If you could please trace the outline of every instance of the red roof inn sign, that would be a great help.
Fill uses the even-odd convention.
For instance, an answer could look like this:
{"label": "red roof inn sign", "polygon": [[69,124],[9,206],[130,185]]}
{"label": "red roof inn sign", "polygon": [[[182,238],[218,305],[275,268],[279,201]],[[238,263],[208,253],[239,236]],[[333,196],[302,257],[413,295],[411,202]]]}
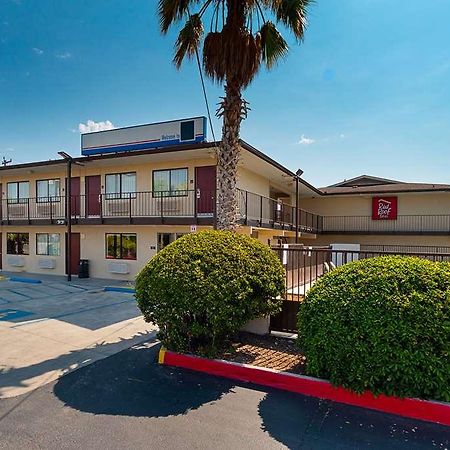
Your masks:
{"label": "red roof inn sign", "polygon": [[397,220],[397,197],[372,197],[372,220]]}

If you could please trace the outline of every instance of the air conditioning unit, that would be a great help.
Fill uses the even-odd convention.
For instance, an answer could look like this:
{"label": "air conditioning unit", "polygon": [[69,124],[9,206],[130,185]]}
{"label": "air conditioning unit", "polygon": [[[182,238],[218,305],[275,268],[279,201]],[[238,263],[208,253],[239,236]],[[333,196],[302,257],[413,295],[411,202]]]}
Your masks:
{"label": "air conditioning unit", "polygon": [[112,200],[107,200],[105,203],[105,208],[104,215],[109,216],[124,216],[129,215],[130,203],[130,199],[116,199]]}
{"label": "air conditioning unit", "polygon": [[39,259],[38,262],[38,268],[41,269],[55,269],[56,267],[56,261],[53,259]]}
{"label": "air conditioning unit", "polygon": [[129,274],[130,272],[129,266],[127,263],[123,262],[112,262],[108,263],[107,268],[108,273],[117,274]]}
{"label": "air conditioning unit", "polygon": [[172,214],[177,213],[181,213],[182,211],[182,199],[180,198],[170,198],[166,197],[162,199],[163,203],[163,213],[168,213]]}
{"label": "air conditioning unit", "polygon": [[36,205],[36,212],[37,218],[44,217],[44,218],[49,217],[51,216],[51,212],[52,204],[50,203],[39,203],[37,204]]}
{"label": "air conditioning unit", "polygon": [[12,267],[24,267],[25,265],[25,259],[21,256],[8,256],[7,259],[7,264]]}
{"label": "air conditioning unit", "polygon": [[10,219],[11,218],[27,218],[28,216],[28,206],[25,204],[9,204],[8,206],[7,213]]}

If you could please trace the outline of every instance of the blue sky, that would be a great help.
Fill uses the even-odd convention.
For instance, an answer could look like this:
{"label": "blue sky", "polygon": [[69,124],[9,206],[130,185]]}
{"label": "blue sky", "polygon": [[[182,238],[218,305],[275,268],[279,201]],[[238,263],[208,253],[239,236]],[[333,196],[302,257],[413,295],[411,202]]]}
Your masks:
{"label": "blue sky", "polygon": [[[244,94],[253,109],[242,126],[242,138],[294,170],[303,168],[305,180],[321,186],[364,173],[407,181],[450,182],[450,0],[322,0],[317,0],[310,12],[310,24],[303,44],[299,47],[290,37],[291,53],[270,72],[262,71]],[[60,149],[79,155],[79,124],[90,120],[123,126],[206,114],[196,66],[189,62],[178,72],[171,63],[175,32],[160,36],[156,15],[156,0],[0,0],[0,154],[19,162],[53,158]],[[221,93],[221,87],[207,82],[208,93],[213,109]],[[220,136],[220,121],[215,121],[216,135]]]}

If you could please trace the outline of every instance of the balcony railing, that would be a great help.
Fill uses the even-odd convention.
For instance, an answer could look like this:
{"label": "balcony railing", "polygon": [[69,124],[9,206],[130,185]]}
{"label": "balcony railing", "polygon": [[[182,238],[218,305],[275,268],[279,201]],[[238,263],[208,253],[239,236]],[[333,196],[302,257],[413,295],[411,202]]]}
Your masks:
{"label": "balcony railing", "polygon": [[[256,194],[243,190],[238,190],[238,207],[240,220],[243,224],[269,228],[295,229],[296,224],[295,217],[295,206],[289,205],[278,200]],[[297,222],[299,231],[306,233],[311,233],[316,234],[321,232],[322,226],[322,217],[316,214],[300,209],[298,209],[298,218]]]}
{"label": "balcony railing", "polygon": [[[155,223],[176,221],[176,223],[198,223],[213,224],[215,213],[215,203],[216,193],[194,190],[185,190],[172,192],[134,192],[128,193],[72,196],[71,205],[71,215],[74,223],[100,223],[114,220],[126,223]],[[276,200],[246,191],[238,190],[238,219],[241,224],[253,226],[294,230],[296,225],[295,216],[295,207]],[[17,223],[51,223],[62,224],[66,222],[66,202],[64,196],[48,198],[38,198],[20,199],[15,203],[5,199],[1,204],[0,215],[3,224]],[[298,210],[298,228],[300,232],[319,233],[322,226],[322,217],[303,210]]]}
{"label": "balcony railing", "polygon": [[372,216],[323,216],[323,232],[328,234],[333,233],[372,234],[450,234],[450,215],[399,215],[396,220],[372,220]]}

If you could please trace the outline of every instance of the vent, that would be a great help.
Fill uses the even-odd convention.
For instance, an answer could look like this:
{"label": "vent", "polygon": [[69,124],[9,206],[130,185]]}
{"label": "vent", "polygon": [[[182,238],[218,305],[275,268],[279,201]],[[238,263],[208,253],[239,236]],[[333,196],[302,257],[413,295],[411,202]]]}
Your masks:
{"label": "vent", "polygon": [[107,269],[108,273],[117,274],[129,274],[130,272],[128,264],[123,262],[110,262],[107,267]]}

